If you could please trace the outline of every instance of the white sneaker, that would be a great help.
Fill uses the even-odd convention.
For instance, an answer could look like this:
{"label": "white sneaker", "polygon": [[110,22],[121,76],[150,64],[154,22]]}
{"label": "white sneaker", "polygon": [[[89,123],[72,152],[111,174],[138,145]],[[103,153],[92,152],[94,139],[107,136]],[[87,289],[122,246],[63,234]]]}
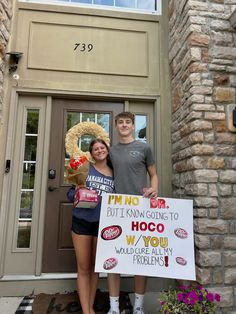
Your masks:
{"label": "white sneaker", "polygon": [[144,314],[144,311],[142,307],[138,307],[134,309],[134,314]]}
{"label": "white sneaker", "polygon": [[120,311],[111,310],[111,308],[107,314],[120,314]]}

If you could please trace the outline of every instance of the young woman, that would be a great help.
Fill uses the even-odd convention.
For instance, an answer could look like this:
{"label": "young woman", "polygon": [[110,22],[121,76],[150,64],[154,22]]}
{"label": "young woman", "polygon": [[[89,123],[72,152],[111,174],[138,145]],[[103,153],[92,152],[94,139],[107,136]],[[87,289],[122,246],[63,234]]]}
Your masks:
{"label": "young woman", "polygon": [[[95,314],[93,307],[95,297],[97,288],[99,274],[94,272],[96,250],[101,202],[94,208],[73,208],[72,229],[72,239],[75,250],[77,263],[78,276],[77,277],[77,285],[81,304],[83,312],[83,314]],[[113,193],[114,191],[113,173],[111,167],[109,166],[108,153],[108,146],[102,139],[96,139],[91,142],[89,150],[96,164],[90,164],[88,176],[86,180],[86,186],[90,189],[96,190],[101,200],[102,193],[106,192]],[[71,188],[68,192],[68,197],[72,202],[74,199],[75,189]]]}

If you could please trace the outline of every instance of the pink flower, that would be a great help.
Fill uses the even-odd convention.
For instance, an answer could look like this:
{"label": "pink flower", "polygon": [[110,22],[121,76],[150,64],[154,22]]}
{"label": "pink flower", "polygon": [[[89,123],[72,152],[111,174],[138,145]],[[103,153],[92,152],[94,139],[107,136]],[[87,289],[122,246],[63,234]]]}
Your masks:
{"label": "pink flower", "polygon": [[188,299],[184,299],[184,302],[187,306],[189,303]]}
{"label": "pink flower", "polygon": [[165,295],[165,302],[166,302],[161,310],[161,314],[167,314],[172,313],[173,310],[176,313],[185,313],[189,312],[198,314],[199,313],[213,313],[217,307],[216,303],[220,301],[220,295],[216,293],[212,293],[203,287],[199,284],[192,284],[188,286],[180,285],[177,290],[169,290],[167,295]]}
{"label": "pink flower", "polygon": [[189,298],[193,299],[194,300],[198,300],[198,296],[196,292],[195,291],[191,291],[189,294]]}
{"label": "pink flower", "polygon": [[188,287],[186,286],[182,285],[177,288],[180,290],[184,290]]}
{"label": "pink flower", "polygon": [[207,293],[206,297],[208,301],[213,301],[214,300],[214,296],[213,293]]}
{"label": "pink flower", "polygon": [[200,294],[198,298],[199,301],[203,301],[204,298],[202,294]]}
{"label": "pink flower", "polygon": [[218,302],[220,302],[221,297],[220,296],[220,295],[216,293],[215,296],[215,300]]}
{"label": "pink flower", "polygon": [[182,293],[178,293],[177,296],[178,300],[181,301],[185,298],[184,297]]}
{"label": "pink flower", "polygon": [[196,303],[196,300],[192,299],[190,299],[190,304],[193,305]]}

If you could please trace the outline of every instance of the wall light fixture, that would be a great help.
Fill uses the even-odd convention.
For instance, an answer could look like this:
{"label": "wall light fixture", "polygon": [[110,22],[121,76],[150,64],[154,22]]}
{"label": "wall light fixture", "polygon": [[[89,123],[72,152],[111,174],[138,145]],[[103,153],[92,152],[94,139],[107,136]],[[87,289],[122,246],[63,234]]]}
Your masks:
{"label": "wall light fixture", "polygon": [[21,52],[17,52],[11,51],[13,52],[8,52],[5,54],[9,55],[9,72],[11,73],[16,71],[18,66],[19,59],[22,57],[23,53]]}

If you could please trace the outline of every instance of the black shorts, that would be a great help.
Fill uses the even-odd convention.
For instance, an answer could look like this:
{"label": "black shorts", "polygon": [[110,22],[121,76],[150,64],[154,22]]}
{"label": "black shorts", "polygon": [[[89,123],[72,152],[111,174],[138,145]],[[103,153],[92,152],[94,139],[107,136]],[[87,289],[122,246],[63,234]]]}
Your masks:
{"label": "black shorts", "polygon": [[82,235],[94,236],[97,237],[98,235],[99,222],[89,222],[83,219],[80,219],[74,216],[72,218],[72,231],[77,234]]}

